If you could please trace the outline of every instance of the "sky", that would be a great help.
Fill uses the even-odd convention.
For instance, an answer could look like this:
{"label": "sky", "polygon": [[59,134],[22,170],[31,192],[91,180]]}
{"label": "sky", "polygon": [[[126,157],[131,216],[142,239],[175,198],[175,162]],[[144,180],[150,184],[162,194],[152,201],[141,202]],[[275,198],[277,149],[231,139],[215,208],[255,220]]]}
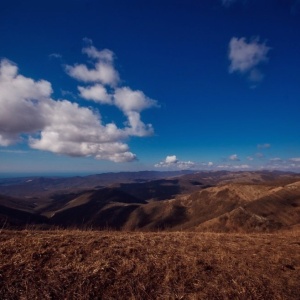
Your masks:
{"label": "sky", "polygon": [[107,172],[153,170],[284,170],[300,172],[300,0],[142,0],[62,0],[40,1],[2,0],[0,7],[0,174],[18,174],[22,173],[87,174]]}

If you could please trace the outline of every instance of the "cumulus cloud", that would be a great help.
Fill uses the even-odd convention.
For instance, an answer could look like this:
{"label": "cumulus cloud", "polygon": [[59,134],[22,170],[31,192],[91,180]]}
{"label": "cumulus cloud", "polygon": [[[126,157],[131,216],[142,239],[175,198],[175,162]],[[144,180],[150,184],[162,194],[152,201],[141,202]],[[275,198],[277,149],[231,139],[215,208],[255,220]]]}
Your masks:
{"label": "cumulus cloud", "polygon": [[240,159],[239,159],[237,154],[233,154],[231,155],[227,158],[231,161],[240,161]]}
{"label": "cumulus cloud", "polygon": [[155,167],[160,168],[166,168],[183,169],[190,169],[195,167],[196,165],[194,162],[190,161],[182,161],[178,160],[176,155],[169,155],[171,156],[167,156],[164,161],[162,161],[157,164],[155,164]]}
{"label": "cumulus cloud", "polygon": [[44,80],[36,81],[18,74],[18,70],[17,66],[8,60],[5,59],[0,62],[0,101],[1,105],[0,116],[0,145],[7,146],[12,144],[19,140],[19,136],[20,132],[32,133],[47,125],[48,121],[45,115],[44,109],[49,101],[49,97],[52,92],[52,89],[50,83]]}
{"label": "cumulus cloud", "polygon": [[258,144],[257,147],[259,149],[267,149],[271,147],[271,144],[267,143],[263,144]]}
{"label": "cumulus cloud", "polygon": [[124,115],[126,115],[128,119],[129,128],[127,130],[131,135],[140,136],[148,136],[153,134],[153,129],[151,124],[145,124],[141,121],[140,112],[146,109],[157,105],[156,101],[149,98],[141,91],[137,90],[137,91],[132,90],[128,87],[122,87],[116,89],[113,98],[114,105],[116,105],[119,109],[123,111]]}
{"label": "cumulus cloud", "polygon": [[[158,105],[156,101],[148,97],[141,90],[133,90],[127,86],[116,86],[119,81],[119,76],[113,65],[114,55],[112,51],[106,49],[99,51],[92,45],[92,41],[86,39],[85,41],[90,45],[83,49],[83,53],[96,61],[94,68],[95,69],[87,71],[87,65],[77,65],[74,67],[67,66],[66,70],[69,75],[80,81],[88,82],[90,85],[85,87],[80,85],[78,89],[81,97],[87,100],[91,100],[103,104],[108,104],[113,105],[120,109],[127,118],[127,127],[124,131],[130,136],[136,136],[141,137],[153,135],[154,131],[151,124],[145,124],[141,119],[140,113],[144,110]],[[115,75],[111,77],[101,76],[104,65],[113,69]]]}
{"label": "cumulus cloud", "polygon": [[141,117],[139,113],[134,111],[128,111],[130,112],[126,112],[126,114],[128,118],[128,125],[129,125],[126,129],[126,133],[127,131],[128,135],[136,136],[140,137],[149,136],[153,135],[154,131],[152,125],[153,124],[145,124],[145,123],[141,121]]}
{"label": "cumulus cloud", "polygon": [[104,104],[112,104],[112,96],[108,94],[108,93],[105,87],[101,84],[94,84],[96,85],[85,87],[79,86],[78,89],[80,93],[80,97],[81,97],[87,100],[91,100]]}
{"label": "cumulus cloud", "polygon": [[260,43],[259,38],[255,38],[248,43],[244,37],[240,38],[233,37],[230,41],[229,46],[229,52],[228,57],[230,61],[229,72],[232,73],[237,72],[243,74],[247,74],[250,81],[254,82],[258,82],[263,79],[263,75],[259,69],[257,68],[259,65],[268,61],[268,57],[267,56],[270,50],[266,43]]}
{"label": "cumulus cloud", "polygon": [[128,112],[133,111],[139,112],[145,109],[156,105],[156,101],[153,100],[145,96],[145,94],[141,91],[137,90],[137,91],[132,90],[128,87],[117,88],[114,95],[114,99],[116,106],[118,106],[124,113]]}
{"label": "cumulus cloud", "polygon": [[[136,155],[131,152],[128,146],[124,141],[131,136],[147,136],[153,133],[152,125],[143,123],[140,115],[141,111],[154,105],[155,101],[147,97],[140,91],[132,91],[129,87],[112,89],[112,94],[108,94],[104,84],[114,84],[116,80],[97,79],[90,79],[96,84],[85,87],[78,87],[81,97],[102,104],[109,104],[114,105],[122,111],[128,120],[125,128],[119,128],[112,122],[103,125],[100,113],[66,100],[52,100],[52,88],[50,82],[43,80],[36,81],[18,74],[18,67],[8,60],[4,59],[0,63],[0,146],[8,146],[21,140],[26,140],[31,148],[72,156],[92,156],[98,159],[110,160],[116,162],[124,162],[136,160]],[[108,50],[98,51],[95,47],[84,48],[84,53],[102,63],[112,66],[113,54]]]}
{"label": "cumulus cloud", "polygon": [[165,163],[170,164],[179,162],[178,161],[178,160],[176,156],[177,155],[170,155],[172,156],[167,156],[165,160]]}
{"label": "cumulus cloud", "polygon": [[114,56],[113,52],[107,49],[101,50],[103,51],[99,51],[93,46],[91,45],[84,48],[82,52],[95,61],[93,68],[89,68],[86,64],[75,64],[74,66],[68,65],[65,66],[66,71],[69,75],[77,80],[84,82],[97,82],[106,85],[115,87],[119,81],[119,75],[113,64],[113,56]]}

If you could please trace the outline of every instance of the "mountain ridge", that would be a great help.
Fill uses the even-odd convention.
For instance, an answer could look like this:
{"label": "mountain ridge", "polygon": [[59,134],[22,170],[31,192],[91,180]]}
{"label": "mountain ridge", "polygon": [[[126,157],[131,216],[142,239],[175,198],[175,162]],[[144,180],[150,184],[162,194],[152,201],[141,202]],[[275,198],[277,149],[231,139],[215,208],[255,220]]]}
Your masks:
{"label": "mountain ridge", "polygon": [[[59,179],[54,179],[59,188],[58,190],[40,192],[47,180],[38,179],[41,185],[37,188],[39,195],[35,194],[35,190],[32,195],[18,198],[0,194],[0,205],[12,210],[7,212],[6,219],[12,219],[18,214],[15,210],[30,214],[33,223],[42,224],[49,226],[69,227],[122,230],[171,230],[214,231],[220,232],[261,231],[273,231],[296,227],[300,224],[300,175],[282,172],[230,172],[226,171],[208,172],[199,172],[175,173],[134,173],[124,182],[119,181],[119,176],[123,177],[126,173],[118,174],[113,183],[103,187],[100,181],[93,181],[94,188],[89,188],[85,185],[73,188],[60,190]],[[155,178],[151,180],[139,179],[140,174]],[[9,190],[18,189],[19,183],[15,181],[15,186],[12,182]],[[20,224],[25,223],[26,218],[20,217]],[[74,179],[63,179],[64,183]],[[15,193],[25,192],[23,188]],[[156,176],[164,176],[171,175],[160,179]],[[2,221],[6,218],[3,214]]]}

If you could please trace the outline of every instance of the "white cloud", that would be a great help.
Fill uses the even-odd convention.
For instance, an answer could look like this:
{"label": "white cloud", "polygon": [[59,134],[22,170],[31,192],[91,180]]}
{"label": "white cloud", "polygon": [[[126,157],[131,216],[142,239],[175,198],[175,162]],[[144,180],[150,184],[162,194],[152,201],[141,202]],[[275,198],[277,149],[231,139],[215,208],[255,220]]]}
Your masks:
{"label": "white cloud", "polygon": [[228,159],[232,161],[240,161],[240,159],[239,159],[237,154],[234,154],[230,155]]}
{"label": "white cloud", "polygon": [[94,46],[90,45],[90,46],[83,48],[83,53],[87,54],[88,57],[95,60],[95,64],[94,64],[93,68],[88,68],[88,66],[84,64],[75,64],[74,66],[66,65],[65,69],[68,74],[69,75],[77,80],[84,82],[96,82],[113,87],[116,86],[119,81],[119,74],[115,69],[113,63],[113,52],[107,49],[101,50],[103,51],[98,51]]}
{"label": "white cloud", "polygon": [[[98,159],[104,159],[116,162],[123,162],[135,160],[136,156],[129,149],[128,145],[122,142],[132,136],[137,136],[141,137],[153,134],[152,124],[143,124],[140,115],[141,111],[154,105],[155,101],[147,97],[140,91],[133,91],[128,88],[117,88],[122,94],[117,103],[113,96],[108,94],[105,87],[96,80],[95,86],[79,87],[80,94],[84,98],[95,101],[101,104],[105,103],[112,104],[120,108],[128,119],[127,126],[119,129],[113,122],[106,124],[102,124],[100,113],[66,100],[57,101],[51,98],[52,92],[51,84],[44,80],[36,81],[18,74],[18,66],[7,60],[2,60],[0,64],[0,145],[7,146],[19,141],[22,135],[28,139],[29,144],[32,148],[73,156],[92,156]],[[105,64],[110,64],[113,58],[109,50],[99,51],[91,47],[84,50],[91,58],[96,58]],[[106,83],[113,84],[115,80],[107,80]],[[104,85],[105,80],[101,79]]]}
{"label": "white cloud", "polygon": [[248,43],[244,37],[240,38],[233,37],[230,41],[229,46],[229,53],[228,57],[230,61],[229,72],[231,73],[236,72],[249,75],[249,79],[254,82],[258,82],[262,80],[264,76],[257,68],[260,64],[269,61],[267,56],[270,49],[265,43],[259,43],[259,38],[254,39]]}
{"label": "white cloud", "polygon": [[172,156],[167,156],[165,160],[165,163],[169,164],[173,163],[177,163],[178,161],[177,157],[175,156],[177,155],[170,155]]}
{"label": "white cloud", "polygon": [[117,127],[113,124],[102,125],[99,117],[88,108],[80,107],[75,103],[64,100],[65,101],[52,101],[51,106],[47,107],[48,111],[47,115],[49,124],[43,128],[39,137],[30,139],[30,146],[35,149],[51,151],[51,152],[64,154],[72,156],[94,156],[100,159],[107,159],[114,160],[113,156],[109,158],[106,149],[112,149],[119,153],[120,151],[127,152],[128,146],[120,143],[115,144],[126,136],[125,132]]}
{"label": "white cloud", "polygon": [[290,158],[289,161],[294,162],[298,162],[296,163],[300,162],[300,157],[296,157],[294,158]]}
{"label": "white cloud", "polygon": [[219,169],[228,170],[240,170],[247,169],[251,168],[251,166],[247,164],[234,165],[228,164],[224,164],[220,165],[217,165],[218,170]]}
{"label": "white cloud", "polygon": [[134,91],[127,87],[116,88],[113,98],[114,104],[126,115],[128,119],[128,123],[130,127],[127,130],[130,135],[141,136],[148,136],[153,134],[153,129],[151,124],[145,124],[141,121],[140,116],[140,112],[143,110],[157,105],[155,100],[149,98],[141,91]]}
{"label": "white cloud", "polygon": [[279,170],[294,171],[299,172],[300,170],[300,157],[298,158],[296,157],[285,160],[278,157],[277,157],[270,159],[267,165],[263,167],[275,170]]}
{"label": "white cloud", "polygon": [[240,165],[236,165],[232,166],[232,168],[241,170],[242,169],[249,169],[250,167],[250,166],[246,164],[242,164]]}
{"label": "white cloud", "polygon": [[106,89],[103,85],[99,84],[94,84],[96,85],[85,87],[79,86],[78,88],[81,97],[87,100],[93,100],[93,101],[105,104],[112,104],[112,96],[108,94]]}
{"label": "white cloud", "polygon": [[273,162],[280,162],[284,161],[280,158],[276,157],[277,158],[271,158],[270,161]]}
{"label": "white cloud", "polygon": [[247,160],[252,161],[254,160],[254,158],[250,156],[249,157],[248,155]]}
{"label": "white cloud", "polygon": [[195,167],[197,165],[194,162],[190,161],[179,161],[177,164],[177,166],[178,168],[183,170],[186,169],[190,169]]}
{"label": "white cloud", "polygon": [[165,160],[160,162],[157,164],[155,164],[155,167],[160,168],[165,168],[182,169],[188,169],[195,168],[196,164],[194,162],[190,161],[181,161],[177,159],[176,155],[169,155],[171,156],[167,156]]}
{"label": "white cloud", "polygon": [[[84,81],[88,81],[95,84],[86,87],[80,86],[78,87],[81,97],[87,100],[91,100],[103,104],[110,104],[115,106],[122,111],[127,118],[127,126],[124,130],[128,136],[134,136],[143,137],[152,135],[154,132],[153,128],[151,124],[145,124],[141,119],[140,113],[144,110],[158,105],[156,101],[147,97],[141,90],[133,90],[129,87],[122,87],[116,86],[119,79],[119,76],[110,82],[106,82],[98,78],[99,72],[96,76],[89,72],[85,78],[89,80],[82,80]],[[114,57],[113,52],[107,49],[99,51],[92,45],[92,41],[85,39],[85,41],[91,45],[83,49],[83,53],[87,54],[91,58],[98,60],[96,64],[96,69],[99,63],[108,65],[113,67],[113,59]],[[108,92],[108,88],[105,86],[105,82],[109,87],[111,92]],[[75,77],[70,72],[69,68],[68,72],[71,77]],[[80,69],[81,70],[86,69],[84,67]],[[81,75],[86,73],[80,73]]]}
{"label": "white cloud", "polygon": [[18,66],[5,59],[0,62],[0,102],[1,106],[0,113],[0,145],[7,146],[14,143],[19,140],[19,133],[21,132],[32,133],[47,125],[48,121],[45,117],[44,112],[44,108],[47,103],[52,90],[50,83],[44,80],[36,81],[18,74]]}
{"label": "white cloud", "polygon": [[140,137],[149,136],[153,135],[154,131],[152,125],[153,124],[144,124],[141,120],[140,114],[137,112],[133,111],[129,111],[124,114],[128,116],[128,124],[130,126],[126,128],[126,133],[127,131],[128,135],[136,136]]}
{"label": "white cloud", "polygon": [[259,149],[267,149],[271,147],[271,144],[267,143],[263,144],[258,144],[257,147]]}
{"label": "white cloud", "polygon": [[136,91],[132,90],[128,87],[124,87],[120,88],[117,88],[114,95],[114,101],[116,106],[118,107],[125,113],[130,111],[134,111],[139,112],[147,108],[149,108],[156,105],[156,101],[149,98],[141,91],[137,90]]}
{"label": "white cloud", "polygon": [[108,63],[112,63],[114,59],[114,54],[111,50],[107,49],[106,49],[99,51],[91,44],[91,45],[82,49],[82,52],[91,58],[100,60]]}
{"label": "white cloud", "polygon": [[228,167],[231,165],[224,164],[220,164],[222,165],[218,165],[215,167],[222,169],[230,168]]}

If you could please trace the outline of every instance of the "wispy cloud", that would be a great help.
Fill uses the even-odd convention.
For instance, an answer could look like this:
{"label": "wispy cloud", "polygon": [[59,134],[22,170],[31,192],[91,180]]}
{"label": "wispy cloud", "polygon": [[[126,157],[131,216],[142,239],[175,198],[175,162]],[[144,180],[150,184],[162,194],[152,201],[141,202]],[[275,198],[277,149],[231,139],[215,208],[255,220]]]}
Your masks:
{"label": "wispy cloud", "polygon": [[228,170],[241,170],[250,169],[251,167],[250,165],[246,164],[240,164],[236,165],[228,164],[221,164],[216,166],[217,169]]}
{"label": "wispy cloud", "polygon": [[54,58],[61,59],[62,57],[62,55],[58,53],[51,53],[49,56],[49,58]]}
{"label": "wispy cloud", "polygon": [[290,158],[289,161],[293,162],[300,163],[300,157],[296,157],[294,158]]}
{"label": "wispy cloud", "polygon": [[[113,65],[113,53],[109,50],[98,51],[94,46],[84,47],[83,52],[96,61],[94,70],[90,70],[84,65],[67,68],[69,75],[83,82],[88,82],[93,85],[79,88],[80,95],[85,98],[101,104],[106,102],[115,106],[127,117],[127,124],[122,128],[118,128],[114,122],[103,124],[100,113],[67,100],[56,100],[52,98],[52,87],[50,82],[43,80],[37,81],[19,74],[17,65],[4,58],[0,63],[0,146],[8,146],[22,140],[21,136],[25,135],[31,148],[73,156],[92,156],[98,159],[110,160],[116,162],[124,162],[136,160],[136,155],[130,151],[129,146],[123,141],[132,136],[143,137],[153,134],[152,124],[144,124],[141,119],[140,112],[156,105],[156,101],[149,98],[141,91],[134,91],[127,87],[115,86],[119,81],[119,76]],[[110,87],[111,95],[107,91],[105,85]]]}
{"label": "wispy cloud", "polygon": [[0,149],[1,154],[2,153],[6,153],[19,154],[24,154],[28,153],[28,151],[18,150],[3,149]]}
{"label": "wispy cloud", "polygon": [[257,153],[255,153],[255,155],[256,157],[261,159],[262,158],[264,157],[264,154],[259,152]]}
{"label": "wispy cloud", "polygon": [[229,156],[228,159],[228,160],[233,161],[240,161],[240,160],[237,154],[233,154]]}
{"label": "wispy cloud", "polygon": [[239,164],[241,165],[236,165],[232,166],[232,168],[241,170],[244,169],[248,169],[251,167],[247,164]]}
{"label": "wispy cloud", "polygon": [[300,170],[300,157],[291,158],[287,159],[284,159],[277,157],[273,158],[272,157],[264,167],[268,169],[280,170],[293,171],[299,172]]}
{"label": "wispy cloud", "polygon": [[282,162],[283,160],[281,158],[277,157],[275,158],[271,158],[270,161],[273,162]]}
{"label": "wispy cloud", "polygon": [[247,42],[246,38],[242,37],[242,38],[233,37],[230,41],[229,46],[229,52],[228,57],[230,61],[229,73],[237,72],[238,73],[247,75],[250,81],[255,82],[260,82],[264,76],[258,68],[259,64],[265,63],[269,60],[268,55],[271,48],[266,46],[266,42],[260,43],[258,37]]}
{"label": "wispy cloud", "polygon": [[271,144],[267,143],[263,144],[258,144],[257,147],[259,149],[267,149],[271,147]]}

